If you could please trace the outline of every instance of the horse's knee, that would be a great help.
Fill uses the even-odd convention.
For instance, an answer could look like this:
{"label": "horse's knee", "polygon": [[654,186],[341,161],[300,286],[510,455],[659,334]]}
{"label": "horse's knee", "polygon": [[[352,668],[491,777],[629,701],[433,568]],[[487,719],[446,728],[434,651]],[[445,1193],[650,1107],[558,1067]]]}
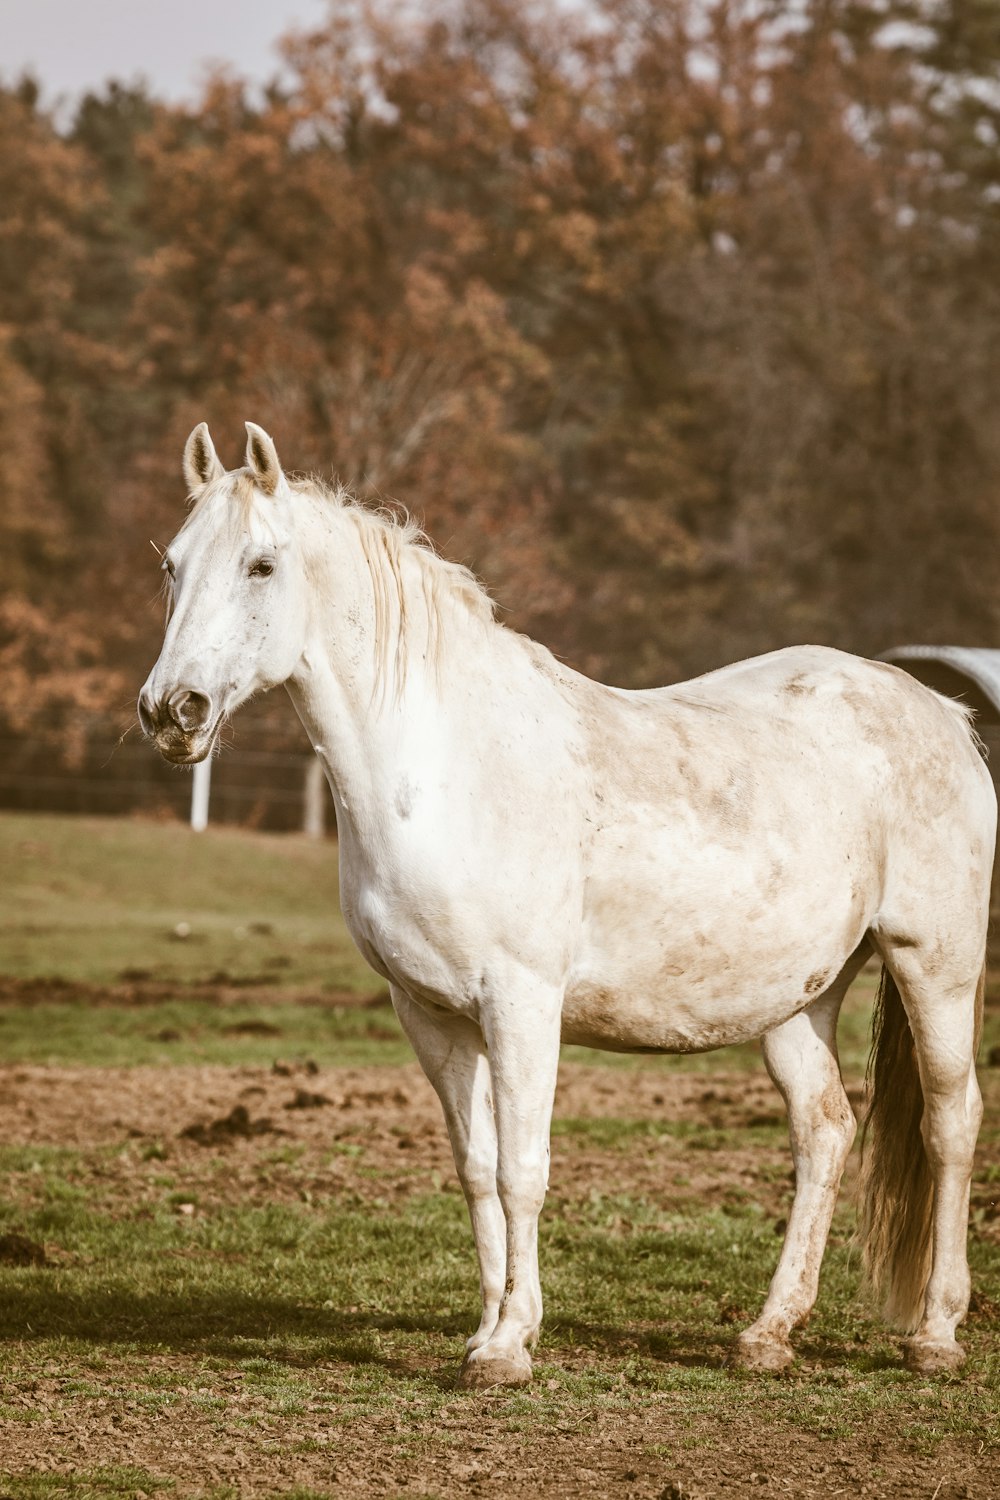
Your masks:
{"label": "horse's knee", "polygon": [[536,1217],[541,1212],[548,1186],[548,1153],[519,1160],[514,1171],[499,1164],[496,1177],[496,1187],[506,1214],[515,1217]]}
{"label": "horse's knee", "polygon": [[472,1202],[494,1197],[497,1191],[496,1158],[492,1151],[470,1150],[457,1165],[458,1173],[467,1198]]}

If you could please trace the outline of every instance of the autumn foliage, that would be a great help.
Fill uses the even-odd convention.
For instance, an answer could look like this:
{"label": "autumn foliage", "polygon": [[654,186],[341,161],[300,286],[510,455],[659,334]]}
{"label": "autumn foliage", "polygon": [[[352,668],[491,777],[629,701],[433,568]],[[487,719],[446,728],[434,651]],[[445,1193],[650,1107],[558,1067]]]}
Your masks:
{"label": "autumn foliage", "polygon": [[780,644],[814,639],[873,654],[900,640],[996,645],[1000,639],[1000,237],[1000,11],[987,0],[884,6],[856,1],[599,0],[578,9],[513,0],[471,0],[434,7],[333,10],[322,31],[287,39],[285,81],[260,96],[230,77],[215,78],[196,107],[180,109],[112,83],[60,131],[30,82],[0,92],[0,441],[3,457],[0,713],[14,732],[85,733],[88,714],[124,713],[159,644],[155,542],[168,540],[182,512],[179,452],[191,426],[208,418],[224,460],[236,463],[244,417],[268,427],[290,466],[336,474],[369,497],[400,502],[421,518],[441,549],[484,576],[512,625],[533,633],[584,670],[630,686],[671,680]]}

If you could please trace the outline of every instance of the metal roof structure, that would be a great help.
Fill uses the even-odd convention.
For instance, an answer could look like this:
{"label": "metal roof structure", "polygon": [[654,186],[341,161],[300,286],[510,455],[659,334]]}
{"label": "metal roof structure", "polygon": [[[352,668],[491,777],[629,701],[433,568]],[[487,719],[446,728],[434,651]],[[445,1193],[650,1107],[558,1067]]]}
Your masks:
{"label": "metal roof structure", "polygon": [[931,687],[949,696],[965,699],[976,711],[978,725],[1000,724],[1000,649],[947,646],[908,645],[896,647],[882,654],[880,660],[901,667]]}

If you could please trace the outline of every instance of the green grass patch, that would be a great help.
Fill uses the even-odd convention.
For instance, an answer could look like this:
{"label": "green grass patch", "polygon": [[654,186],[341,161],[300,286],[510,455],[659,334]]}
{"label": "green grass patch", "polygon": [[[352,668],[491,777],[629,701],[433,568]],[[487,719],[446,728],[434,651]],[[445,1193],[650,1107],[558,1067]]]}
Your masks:
{"label": "green grass patch", "polygon": [[[24,978],[42,976],[109,985],[131,970],[167,981],[205,980],[222,973],[238,980],[267,978],[270,984],[369,990],[380,983],[355,950],[339,912],[336,843],[288,835],[271,835],[217,827],[197,835],[184,825],[76,817],[6,814],[0,817],[0,865],[5,871],[5,900],[0,922],[0,974]],[[189,935],[176,936],[186,923]]]}
{"label": "green grass patch", "polygon": [[106,1500],[110,1497],[133,1497],[139,1494],[168,1494],[175,1488],[171,1482],[132,1465],[112,1465],[90,1468],[74,1474],[39,1473],[18,1475],[0,1470],[0,1479],[3,1483],[6,1500],[65,1500]]}
{"label": "green grass patch", "polygon": [[116,1066],[206,1064],[266,1066],[278,1057],[293,1060],[312,1059],[324,1066],[357,1066],[375,1063],[395,1065],[412,1060],[413,1054],[389,1005],[371,1009],[289,1001],[273,1004],[238,1003],[221,1006],[208,1000],[184,998],[182,991],[177,999],[138,1005],[92,1005],[73,1002],[0,1006],[0,1057],[10,1063]]}

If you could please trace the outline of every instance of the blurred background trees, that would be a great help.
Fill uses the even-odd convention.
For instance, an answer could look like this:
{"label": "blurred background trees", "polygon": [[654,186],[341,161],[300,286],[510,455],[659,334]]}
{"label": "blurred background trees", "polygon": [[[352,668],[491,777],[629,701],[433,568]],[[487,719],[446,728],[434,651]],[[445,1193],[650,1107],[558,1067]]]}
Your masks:
{"label": "blurred background trees", "polygon": [[245,416],[270,429],[288,466],[336,474],[366,496],[404,503],[447,554],[470,564],[489,583],[507,618],[586,671],[628,686],[670,681],[773,646],[813,639],[873,654],[900,639],[1000,645],[1000,421],[1000,11],[991,0],[803,0],[594,0],[579,9],[517,0],[444,0],[438,7],[333,8],[323,31],[286,40],[290,82],[256,97],[235,78],[218,76],[195,108],[177,108],[116,84],[82,101],[70,126],[59,129],[30,81],[0,93],[0,435],[3,457],[0,713],[9,730],[44,732],[71,751],[91,716],[119,712],[124,726],[161,634],[155,556],[182,516],[181,445],[193,424],[208,418],[223,459],[238,463]]}

